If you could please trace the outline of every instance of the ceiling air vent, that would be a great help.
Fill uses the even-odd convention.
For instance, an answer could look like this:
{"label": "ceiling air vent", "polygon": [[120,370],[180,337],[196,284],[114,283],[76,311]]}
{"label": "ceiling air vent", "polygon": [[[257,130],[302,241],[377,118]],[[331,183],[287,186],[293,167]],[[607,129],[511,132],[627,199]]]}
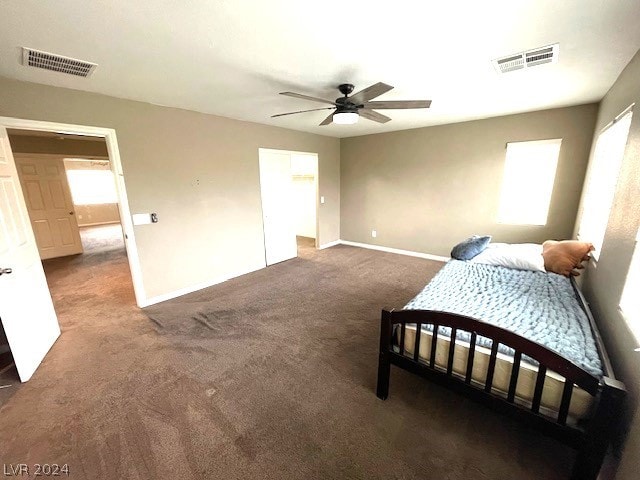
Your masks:
{"label": "ceiling air vent", "polygon": [[88,77],[96,68],[97,64],[81,60],[71,58],[51,53],[23,47],[23,65],[69,74],[82,77]]}
{"label": "ceiling air vent", "polygon": [[527,51],[501,58],[492,61],[494,67],[498,73],[505,73],[548,63],[554,63],[558,61],[559,43]]}
{"label": "ceiling air vent", "polygon": [[498,70],[502,73],[508,72],[521,69],[525,67],[525,63],[523,55],[519,54],[514,56],[507,57],[495,60]]}

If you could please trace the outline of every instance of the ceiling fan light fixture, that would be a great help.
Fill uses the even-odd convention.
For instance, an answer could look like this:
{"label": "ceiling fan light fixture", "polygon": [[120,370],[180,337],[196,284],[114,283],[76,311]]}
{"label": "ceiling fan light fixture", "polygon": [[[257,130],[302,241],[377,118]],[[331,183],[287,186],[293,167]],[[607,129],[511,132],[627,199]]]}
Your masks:
{"label": "ceiling fan light fixture", "polygon": [[333,115],[333,123],[343,125],[356,124],[359,118],[359,114],[355,112],[338,112]]}

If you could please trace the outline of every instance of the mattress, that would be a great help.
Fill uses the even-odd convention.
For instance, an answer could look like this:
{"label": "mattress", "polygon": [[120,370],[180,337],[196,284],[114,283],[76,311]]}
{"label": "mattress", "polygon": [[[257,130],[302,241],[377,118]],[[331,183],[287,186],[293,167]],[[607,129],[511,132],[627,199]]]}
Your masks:
{"label": "mattress", "polygon": [[[569,279],[553,273],[512,269],[498,266],[450,260],[434,278],[404,309],[414,309],[443,311],[471,317],[505,329],[544,346],[572,362],[598,378],[602,377],[602,365],[588,318],[577,299]],[[492,341],[478,336],[478,344],[490,349]],[[513,356],[513,349],[501,344],[498,351]],[[458,332],[457,338],[469,342],[470,332]],[[439,333],[450,334],[447,328],[441,328]],[[424,326],[427,330],[433,326]]]}
{"label": "mattress", "polygon": [[[598,378],[602,376],[602,365],[588,318],[577,299],[569,279],[552,273],[511,269],[505,267],[450,260],[434,278],[404,309],[443,311],[471,317],[511,331],[525,338],[538,343],[559,354]],[[523,355],[520,367],[515,401],[526,406],[531,406],[538,370],[537,361]],[[564,386],[564,377],[547,370],[541,403],[541,412],[551,416],[559,410]],[[499,344],[493,383],[494,393],[506,396],[509,387],[514,351],[508,346]],[[474,381],[484,385],[490,357],[491,340],[478,335],[472,377]],[[465,377],[470,333],[458,330],[455,342],[453,373]],[[593,397],[576,385],[573,391],[569,414],[574,420],[588,416]],[[447,327],[439,327],[435,365],[446,370],[451,330]],[[431,351],[432,325],[422,325],[419,359],[428,361]],[[415,325],[406,325],[405,354],[413,355],[416,330]]]}

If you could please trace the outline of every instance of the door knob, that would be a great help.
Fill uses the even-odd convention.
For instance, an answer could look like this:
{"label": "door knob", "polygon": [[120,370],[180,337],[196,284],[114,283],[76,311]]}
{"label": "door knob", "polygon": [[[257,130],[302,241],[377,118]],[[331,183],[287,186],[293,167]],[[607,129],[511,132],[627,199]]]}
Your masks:
{"label": "door knob", "polygon": [[70,215],[74,215],[74,212],[72,211],[69,212]]}
{"label": "door knob", "polygon": [[10,274],[12,273],[12,269],[10,268],[0,268],[0,275],[6,274]]}

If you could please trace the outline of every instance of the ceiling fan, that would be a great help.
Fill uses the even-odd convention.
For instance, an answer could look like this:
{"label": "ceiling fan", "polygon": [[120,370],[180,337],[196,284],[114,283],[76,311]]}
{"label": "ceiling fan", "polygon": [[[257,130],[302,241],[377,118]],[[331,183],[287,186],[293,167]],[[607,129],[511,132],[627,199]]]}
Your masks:
{"label": "ceiling fan", "polygon": [[402,109],[429,108],[432,100],[388,101],[369,101],[391,90],[392,86],[379,82],[364,89],[350,96],[354,89],[354,84],[340,84],[337,89],[344,95],[333,101],[291,92],[280,92],[281,95],[304,99],[332,105],[332,107],[327,107],[286,113],[273,115],[271,118],[301,113],[324,110],[334,110],[320,125],[327,125],[332,123],[341,124],[356,124],[360,116],[379,123],[386,123],[392,119],[373,110],[382,109]]}

